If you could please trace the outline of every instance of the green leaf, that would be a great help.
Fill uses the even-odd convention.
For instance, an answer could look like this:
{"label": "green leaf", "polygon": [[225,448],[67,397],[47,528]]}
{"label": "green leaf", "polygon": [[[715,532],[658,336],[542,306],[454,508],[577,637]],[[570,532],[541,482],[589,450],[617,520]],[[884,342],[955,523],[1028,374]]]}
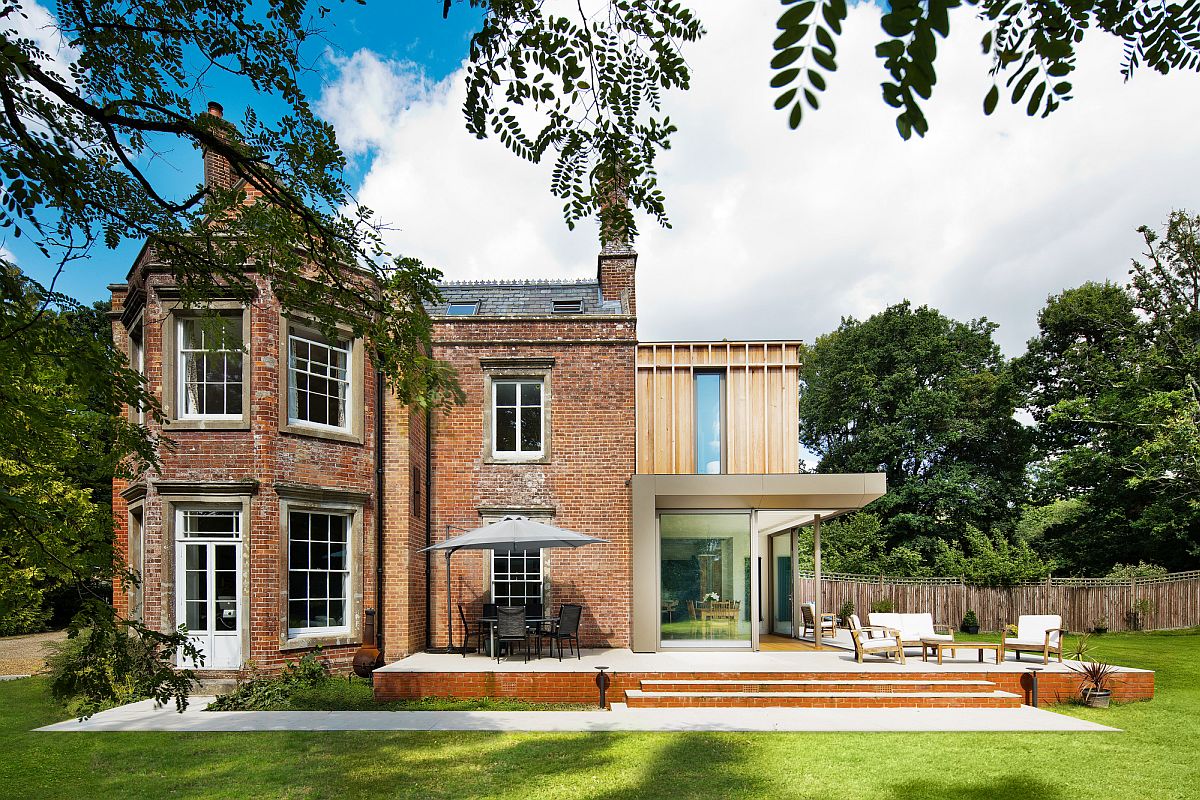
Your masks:
{"label": "green leaf", "polygon": [[806,74],[809,81],[818,91],[824,91],[826,88],[826,82],[823,76],[819,72],[809,69]]}
{"label": "green leaf", "polygon": [[805,22],[815,8],[815,2],[803,2],[794,6],[784,13],[779,19],[777,23],[777,28],[785,30]]}
{"label": "green leaf", "polygon": [[793,88],[786,91],[777,98],[775,102],[775,110],[781,110],[791,103],[798,90],[797,88]]}
{"label": "green leaf", "polygon": [[799,75],[800,71],[798,68],[790,68],[774,74],[770,83],[772,88],[781,88],[791,83]]}
{"label": "green leaf", "polygon": [[802,117],[803,107],[800,103],[796,103],[793,107],[789,116],[789,125],[792,129],[796,129],[800,125]]}
{"label": "green leaf", "polygon": [[1040,108],[1042,99],[1045,93],[1047,84],[1043,81],[1036,86],[1030,98],[1027,108],[1027,116],[1034,116]]}
{"label": "green leaf", "polygon": [[805,47],[794,47],[784,50],[776,55],[771,62],[771,69],[778,70],[784,68],[791,64],[804,54]]}
{"label": "green leaf", "polygon": [[983,103],[983,110],[986,115],[990,115],[995,111],[999,97],[999,90],[997,85],[993,85],[985,97]]}
{"label": "green leaf", "polygon": [[829,54],[822,50],[814,48],[812,52],[813,59],[820,67],[828,72],[835,72],[837,68],[834,58]]}

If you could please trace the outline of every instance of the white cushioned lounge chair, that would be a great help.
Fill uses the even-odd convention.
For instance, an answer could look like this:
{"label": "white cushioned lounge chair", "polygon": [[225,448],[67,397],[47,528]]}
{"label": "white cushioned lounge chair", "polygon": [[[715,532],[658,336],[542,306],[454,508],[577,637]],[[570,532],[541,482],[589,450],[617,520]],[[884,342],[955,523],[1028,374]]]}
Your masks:
{"label": "white cushioned lounge chair", "polygon": [[1044,664],[1048,663],[1051,654],[1056,654],[1060,663],[1062,662],[1062,638],[1068,631],[1061,627],[1061,615],[1023,615],[1018,618],[1016,636],[1011,636],[1006,632],[1002,638],[1001,652],[1014,651],[1019,662],[1022,651],[1042,654]]}
{"label": "white cushioned lounge chair", "polygon": [[933,640],[949,642],[954,640],[953,627],[935,624],[931,613],[883,613],[873,612],[868,615],[869,625],[898,630],[903,645],[907,647],[920,647],[923,640],[929,641]]}
{"label": "white cushioned lounge chair", "polygon": [[849,619],[851,635],[855,646],[856,660],[861,663],[865,654],[875,654],[887,657],[896,657],[901,664],[906,663],[902,641],[899,637],[899,631],[878,626],[862,626],[857,615],[851,615]]}

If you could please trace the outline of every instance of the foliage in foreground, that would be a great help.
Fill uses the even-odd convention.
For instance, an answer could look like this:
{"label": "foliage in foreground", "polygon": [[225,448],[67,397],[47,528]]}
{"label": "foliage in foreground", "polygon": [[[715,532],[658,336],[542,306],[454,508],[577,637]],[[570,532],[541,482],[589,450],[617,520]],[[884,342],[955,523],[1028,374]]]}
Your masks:
{"label": "foliage in foreground", "polygon": [[375,701],[371,683],[356,676],[332,676],[316,650],[286,664],[278,676],[264,676],[253,673],[239,684],[235,692],[217,697],[207,708],[211,711],[505,711],[595,709],[592,705],[574,704],[534,703],[507,698],[475,698],[429,697],[416,700]]}
{"label": "foliage in foreground", "polygon": [[196,658],[199,654],[181,630],[172,635],[164,635],[135,624],[117,623],[76,631],[65,641],[52,644],[46,667],[51,695],[82,719],[104,709],[151,697],[164,704],[173,700],[180,711],[187,707],[187,698],[195,679],[193,671],[175,669],[172,662],[176,650],[181,648],[185,657]]}

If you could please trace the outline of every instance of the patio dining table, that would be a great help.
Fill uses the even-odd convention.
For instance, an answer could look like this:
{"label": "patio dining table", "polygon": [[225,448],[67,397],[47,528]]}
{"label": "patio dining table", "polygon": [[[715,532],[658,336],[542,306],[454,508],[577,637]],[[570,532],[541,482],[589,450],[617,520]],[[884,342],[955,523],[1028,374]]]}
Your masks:
{"label": "patio dining table", "polygon": [[[480,617],[480,623],[488,626],[489,632],[488,656],[495,653],[496,644],[495,639],[496,626],[498,622],[498,617]],[[526,625],[540,625],[546,623],[558,623],[559,617],[555,616],[530,616],[526,618]],[[540,660],[541,655],[540,648],[537,656]]]}

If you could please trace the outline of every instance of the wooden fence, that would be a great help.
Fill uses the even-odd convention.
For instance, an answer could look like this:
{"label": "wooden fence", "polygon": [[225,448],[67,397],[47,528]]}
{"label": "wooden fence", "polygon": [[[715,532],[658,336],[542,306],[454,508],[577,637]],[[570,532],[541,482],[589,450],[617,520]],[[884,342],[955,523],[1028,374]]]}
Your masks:
{"label": "wooden fence", "polygon": [[[974,610],[983,630],[999,630],[1022,614],[1061,614],[1066,629],[1085,633],[1102,622],[1111,630],[1183,628],[1200,625],[1200,570],[1170,574],[1164,577],[1118,580],[1099,578],[1050,578],[1042,582],[1006,587],[971,586],[956,578],[911,578],[823,573],[821,584],[821,611],[835,614],[848,599],[865,622],[872,604],[890,598],[896,612],[932,612],[935,622],[958,627],[967,609]],[[814,598],[814,574],[801,571],[799,586],[802,601]],[[1139,611],[1137,620],[1131,612]]]}

